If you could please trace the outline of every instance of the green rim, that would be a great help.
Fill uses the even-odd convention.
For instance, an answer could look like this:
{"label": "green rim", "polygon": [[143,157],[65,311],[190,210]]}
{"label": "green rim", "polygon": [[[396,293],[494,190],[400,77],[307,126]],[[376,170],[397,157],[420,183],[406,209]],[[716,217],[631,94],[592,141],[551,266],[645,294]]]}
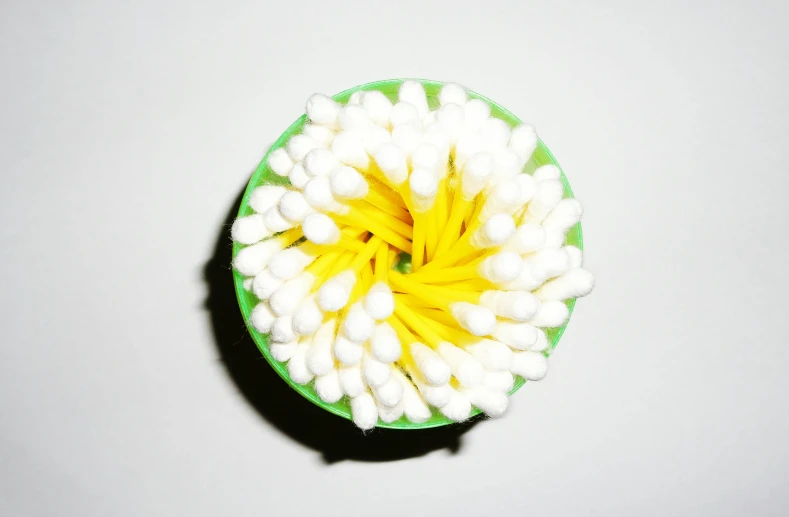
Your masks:
{"label": "green rim", "polygon": [[[244,277],[234,270],[233,272],[236,292],[240,308],[249,332],[262,354],[271,366],[287,384],[311,402],[332,413],[350,420],[351,416],[350,404],[346,397],[333,404],[326,403],[319,398],[312,384],[300,385],[290,379],[286,364],[276,361],[270,354],[269,349],[268,336],[257,332],[249,323],[249,315],[258,302],[254,295],[243,288]],[[254,213],[248,203],[250,194],[256,187],[267,184],[276,184],[287,185],[288,181],[272,173],[267,164],[269,153],[283,146],[292,135],[299,133],[306,121],[304,114],[284,132],[271,147],[254,172],[247,187],[239,208],[238,217],[246,216]],[[407,79],[394,79],[369,83],[349,89],[332,97],[339,102],[346,102],[353,93],[358,91],[375,90],[381,91],[391,100],[396,101],[398,88]],[[404,417],[392,423],[379,422],[377,427],[396,429],[422,429],[455,424],[434,408],[432,417],[424,423],[412,423]],[[524,172],[531,173],[539,166],[551,164],[561,167],[543,142],[539,141],[538,146],[529,162],[525,165]],[[469,97],[480,99],[490,104],[492,111],[492,115],[505,121],[513,127],[521,123],[517,117],[496,103],[477,93],[469,91]],[[417,79],[425,88],[431,109],[438,106],[438,94],[443,82]],[[552,346],[545,353],[549,354],[557,346],[570,318],[562,327],[548,330],[547,335]],[[566,242],[583,249],[582,233],[580,223],[568,232]],[[565,191],[565,197],[573,197],[573,193],[563,171],[561,177]],[[516,376],[516,381],[510,395],[522,387],[526,380]],[[234,242],[233,249],[233,259],[243,246]],[[575,305],[575,300],[568,300],[567,305],[571,315]],[[472,416],[481,413],[474,407]]]}

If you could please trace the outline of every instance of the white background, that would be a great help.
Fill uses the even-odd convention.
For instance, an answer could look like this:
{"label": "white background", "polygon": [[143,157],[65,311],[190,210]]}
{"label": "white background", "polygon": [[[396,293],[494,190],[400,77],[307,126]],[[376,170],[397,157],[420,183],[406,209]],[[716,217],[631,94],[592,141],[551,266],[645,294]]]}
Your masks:
{"label": "white background", "polygon": [[[296,515],[551,515],[692,516],[784,515],[789,504],[788,328],[786,324],[789,130],[789,43],[786,2],[622,2],[431,1],[133,2],[4,0],[0,5],[0,301],[0,513],[11,516]],[[245,184],[269,144],[300,114],[309,93],[333,93],[375,79],[417,77],[457,81],[497,101],[536,127],[563,167],[585,209],[586,264],[597,276],[598,288],[579,304],[545,379],[518,392],[506,417],[449,433],[361,433],[289,392],[258,355],[238,316],[228,267],[227,224]]]}

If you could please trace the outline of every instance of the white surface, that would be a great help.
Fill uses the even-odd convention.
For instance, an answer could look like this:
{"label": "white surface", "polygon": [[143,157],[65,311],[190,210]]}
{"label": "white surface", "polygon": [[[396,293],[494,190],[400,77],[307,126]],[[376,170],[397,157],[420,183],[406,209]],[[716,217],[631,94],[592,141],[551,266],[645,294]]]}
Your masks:
{"label": "white surface", "polygon": [[[287,515],[288,510],[349,517],[377,507],[376,515],[483,515],[495,510],[511,515],[782,515],[789,503],[788,329],[785,316],[789,249],[785,244],[789,150],[789,42],[785,2],[520,2],[292,2],[232,4],[225,2],[3,2],[0,6],[0,151],[3,185],[0,191],[0,329],[0,513],[16,516]],[[238,321],[224,263],[210,266],[219,345],[205,301],[210,290],[202,274],[241,189],[267,147],[302,111],[306,98],[315,91],[331,94],[370,80],[411,76],[457,81],[496,100],[535,126],[563,166],[585,208],[586,265],[597,274],[598,289],[579,304],[546,379],[517,393],[505,418],[479,424],[461,435],[453,453],[431,437],[361,438],[329,414],[310,425],[289,420],[288,413],[317,414],[300,398],[294,411],[267,396],[283,383],[269,374]],[[435,451],[400,462],[357,461],[418,453],[420,447]],[[220,349],[242,383],[240,389],[222,363]],[[259,413],[241,391],[258,398]]]}

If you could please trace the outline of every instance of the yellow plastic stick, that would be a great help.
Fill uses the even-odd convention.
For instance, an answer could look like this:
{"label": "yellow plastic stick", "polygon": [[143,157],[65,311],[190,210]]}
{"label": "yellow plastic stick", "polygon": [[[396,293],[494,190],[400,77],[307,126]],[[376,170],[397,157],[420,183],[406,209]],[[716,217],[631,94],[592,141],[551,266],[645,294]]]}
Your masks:
{"label": "yellow plastic stick", "polygon": [[434,207],[427,212],[425,216],[427,225],[425,241],[426,257],[426,263],[430,262],[434,257],[438,239],[439,232],[438,225],[438,212]]}
{"label": "yellow plastic stick", "polygon": [[389,252],[389,245],[385,242],[381,242],[375,254],[375,280],[378,282],[382,282],[387,283],[387,274],[389,267],[390,269],[388,256]]}
{"label": "yellow plastic stick", "polygon": [[356,273],[360,272],[365,265],[369,265],[370,261],[375,254],[382,241],[380,237],[373,235],[368,242],[364,245],[364,249],[354,258],[349,267],[353,271]]}
{"label": "yellow plastic stick", "polygon": [[424,259],[426,238],[426,218],[424,214],[416,213],[413,215],[414,219],[413,233],[412,250],[412,271],[419,271],[424,263]]}
{"label": "yellow plastic stick", "polygon": [[413,230],[412,225],[389,215],[368,203],[364,203],[358,206],[358,208],[365,216],[374,218],[382,224],[393,230],[399,234],[409,239],[412,238]]}
{"label": "yellow plastic stick", "polygon": [[445,230],[442,234],[439,241],[436,252],[436,257],[439,258],[456,243],[460,234],[461,227],[465,213],[471,203],[463,198],[461,193],[457,192],[454,198],[449,219]]}
{"label": "yellow plastic stick", "polygon": [[399,206],[376,190],[370,189],[365,199],[367,203],[380,209],[390,215],[409,224],[412,220],[411,217],[407,210]]}
{"label": "yellow plastic stick", "polygon": [[424,268],[419,272],[411,274],[412,279],[423,283],[430,284],[469,280],[470,279],[479,278],[476,263],[467,265],[442,269],[426,272]]}
{"label": "yellow plastic stick", "polygon": [[379,222],[377,220],[366,217],[352,206],[348,214],[337,216],[337,220],[349,225],[368,229],[372,233],[378,236],[398,249],[411,253],[411,242]]}
{"label": "yellow plastic stick", "polygon": [[426,344],[436,347],[439,343],[443,341],[440,335],[437,333],[416,314],[404,305],[404,304],[395,297],[395,313],[420,336],[425,339]]}
{"label": "yellow plastic stick", "polygon": [[389,276],[390,282],[396,291],[411,294],[439,309],[449,312],[450,308],[451,300],[447,299],[444,295],[431,286],[424,285],[411,279],[411,275],[406,276],[396,272],[392,271]]}

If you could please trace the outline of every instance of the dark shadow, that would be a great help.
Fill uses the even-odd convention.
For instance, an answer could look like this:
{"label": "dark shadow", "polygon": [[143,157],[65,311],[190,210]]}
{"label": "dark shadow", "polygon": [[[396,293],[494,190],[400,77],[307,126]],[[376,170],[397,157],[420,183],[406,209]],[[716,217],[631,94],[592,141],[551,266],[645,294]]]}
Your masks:
{"label": "dark shadow", "polygon": [[205,266],[204,276],[210,291],[205,305],[209,312],[217,348],[228,374],[236,384],[240,393],[262,418],[293,439],[308,447],[320,452],[326,464],[346,460],[367,461],[390,461],[420,456],[436,450],[445,449],[455,454],[461,449],[461,436],[480,421],[478,417],[467,423],[422,430],[401,430],[379,429],[364,433],[351,422],[317,407],[288,386],[269,365],[260,353],[247,331],[237,303],[230,264],[232,252],[229,230],[237,212],[243,193],[243,189],[232,206],[219,232],[213,256]]}

